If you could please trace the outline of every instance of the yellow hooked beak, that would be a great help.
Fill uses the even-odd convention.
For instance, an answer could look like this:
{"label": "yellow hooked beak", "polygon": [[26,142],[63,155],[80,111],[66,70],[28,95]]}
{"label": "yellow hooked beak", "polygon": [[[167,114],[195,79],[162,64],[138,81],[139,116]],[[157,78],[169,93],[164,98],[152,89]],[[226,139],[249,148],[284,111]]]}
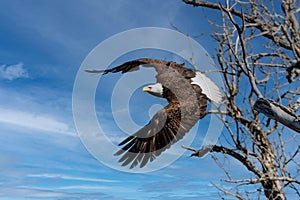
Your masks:
{"label": "yellow hooked beak", "polygon": [[144,92],[150,92],[151,91],[151,87],[147,86],[145,87],[143,87],[142,90]]}

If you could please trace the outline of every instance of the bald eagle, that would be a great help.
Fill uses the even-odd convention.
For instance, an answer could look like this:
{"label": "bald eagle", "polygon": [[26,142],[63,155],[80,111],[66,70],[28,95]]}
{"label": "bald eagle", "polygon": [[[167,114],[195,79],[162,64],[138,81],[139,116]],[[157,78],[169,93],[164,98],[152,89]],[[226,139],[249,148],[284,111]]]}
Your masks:
{"label": "bald eagle", "polygon": [[140,66],[147,67],[151,67],[155,69],[157,73],[156,77],[157,83],[152,85],[148,85],[141,90],[155,96],[167,99],[168,105],[156,113],[152,118],[148,124],[133,134],[122,141],[119,145],[122,148],[113,155],[118,156],[122,155],[119,161],[125,166],[131,163],[130,168],[137,166],[144,167],[149,161],[151,162],[164,151],[177,141],[183,138],[186,133],[201,119],[206,115],[208,101],[213,101],[217,103],[221,102],[221,95],[219,90],[215,83],[199,71],[195,71],[184,67],[184,64],[162,60],[143,58],[133,60],[111,69],[101,70],[86,70],[86,72],[93,73],[103,73],[103,74],[120,72],[125,73],[138,70]]}

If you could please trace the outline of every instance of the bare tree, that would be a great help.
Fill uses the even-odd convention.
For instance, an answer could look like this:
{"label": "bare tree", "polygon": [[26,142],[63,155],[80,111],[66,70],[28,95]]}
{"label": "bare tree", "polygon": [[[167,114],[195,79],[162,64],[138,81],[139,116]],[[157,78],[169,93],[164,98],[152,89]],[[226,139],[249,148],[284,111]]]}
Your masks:
{"label": "bare tree", "polygon": [[[221,16],[219,22],[213,22],[209,21],[214,28],[212,35],[218,45],[217,61],[225,83],[226,105],[226,120],[223,121],[225,130],[217,145],[211,148],[212,156],[224,170],[228,178],[226,182],[234,185],[235,191],[225,189],[217,186],[224,194],[233,196],[239,199],[247,199],[260,198],[263,194],[267,199],[285,200],[288,196],[298,200],[300,196],[299,184],[300,158],[299,154],[300,148],[299,144],[300,118],[296,113],[300,105],[299,62],[300,55],[299,2],[291,0],[273,1],[255,0],[244,1],[240,0],[228,0],[223,5],[214,1],[190,0],[183,0],[183,2],[198,7],[219,10]],[[226,164],[229,159],[232,163],[233,158],[245,167],[247,178],[235,179]],[[189,147],[185,148],[194,151],[193,156],[202,156],[205,148],[199,150]]]}

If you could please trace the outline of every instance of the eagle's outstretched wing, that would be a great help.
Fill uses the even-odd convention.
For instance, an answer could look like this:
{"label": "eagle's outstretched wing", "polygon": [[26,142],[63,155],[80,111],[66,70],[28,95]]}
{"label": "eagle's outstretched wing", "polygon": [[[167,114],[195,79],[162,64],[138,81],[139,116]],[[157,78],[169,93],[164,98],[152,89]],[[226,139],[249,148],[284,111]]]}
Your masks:
{"label": "eagle's outstretched wing", "polygon": [[85,70],[86,72],[93,73],[101,73],[105,74],[110,73],[116,73],[118,72],[125,73],[138,70],[141,65],[145,66],[146,67],[153,67],[157,70],[158,67],[169,66],[174,66],[181,67],[185,65],[183,64],[179,64],[175,62],[161,60],[145,58],[140,58],[142,59],[139,59],[123,63],[123,64],[116,67],[110,69],[100,70]]}
{"label": "eagle's outstretched wing", "polygon": [[[179,78],[187,78],[191,80],[191,84],[198,85],[201,89],[204,94],[212,101],[219,104],[222,100],[222,96],[217,85],[204,74],[199,71],[195,72],[190,69],[183,67],[185,63],[179,63],[168,61],[155,59],[145,58],[135,60],[126,62],[116,67],[110,69],[100,70],[85,70],[86,72],[93,73],[101,73],[105,74],[110,73],[116,73],[118,72],[125,73],[139,70],[139,66],[150,67],[155,68],[158,74],[156,77],[158,82],[159,82],[165,86],[172,85],[173,83],[170,84],[170,77],[174,76],[178,76],[178,73],[181,77]],[[172,69],[176,69],[177,73],[173,73]],[[162,73],[168,74],[161,76]]]}
{"label": "eagle's outstretched wing", "polygon": [[[121,142],[119,145],[125,145],[119,151],[114,154],[117,156],[123,154],[119,161],[122,162],[122,166],[125,166],[131,163],[130,168],[137,166],[140,162],[140,167],[144,166],[150,161],[152,161],[164,151],[170,147],[174,143],[183,138],[183,137],[195,124],[200,118],[199,113],[199,109],[195,108],[192,104],[183,105],[176,101],[174,102],[170,102],[167,106],[156,113],[147,125],[138,131]],[[206,107],[206,100],[202,102]]]}

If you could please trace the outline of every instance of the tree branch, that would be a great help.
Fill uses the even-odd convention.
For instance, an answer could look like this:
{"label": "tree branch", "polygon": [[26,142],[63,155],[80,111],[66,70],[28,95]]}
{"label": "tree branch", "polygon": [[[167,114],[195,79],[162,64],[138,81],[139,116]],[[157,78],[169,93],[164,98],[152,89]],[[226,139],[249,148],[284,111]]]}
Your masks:
{"label": "tree branch", "polygon": [[290,177],[273,177],[275,178],[269,177],[263,177],[261,178],[250,179],[236,180],[224,180],[225,182],[236,183],[247,183],[254,184],[258,183],[262,181],[273,180],[277,180],[281,181],[292,182],[298,184],[300,184],[300,181]]}
{"label": "tree branch", "polygon": [[182,146],[182,148],[195,152],[190,156],[202,157],[208,153],[209,152],[216,152],[226,154],[236,159],[242,163],[249,171],[251,171],[258,176],[261,177],[262,175],[258,169],[248,160],[248,157],[244,157],[244,156],[238,153],[231,149],[222,146],[218,146],[217,145],[213,146],[205,146],[198,150],[190,147]]}
{"label": "tree branch", "polygon": [[259,112],[262,113],[268,117],[279,122],[288,127],[300,133],[300,116],[298,116],[292,111],[286,107],[283,106],[270,99],[264,98],[259,98],[256,102],[254,106],[254,109]]}
{"label": "tree branch", "polygon": [[[264,33],[262,36],[267,38],[271,40],[276,44],[286,49],[290,50],[294,49],[293,48],[287,40],[278,40],[275,36],[270,29],[274,28],[271,24],[267,25],[266,23],[261,23],[260,19],[258,19],[249,15],[248,15],[236,10],[236,9],[231,8],[230,11],[232,14],[242,19],[244,16],[244,20],[248,23],[250,23],[252,24],[263,33]],[[214,9],[221,10],[221,6],[217,3],[205,2],[207,1],[199,0],[182,0],[184,3],[192,5],[196,7],[200,7],[198,6]]]}

